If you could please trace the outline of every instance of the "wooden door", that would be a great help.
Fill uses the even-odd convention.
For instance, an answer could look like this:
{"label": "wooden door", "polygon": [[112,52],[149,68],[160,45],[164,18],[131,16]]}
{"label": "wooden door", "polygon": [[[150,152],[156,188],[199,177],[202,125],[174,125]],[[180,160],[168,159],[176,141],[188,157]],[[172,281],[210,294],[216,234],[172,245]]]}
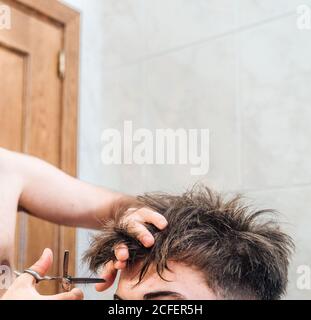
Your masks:
{"label": "wooden door", "polygon": [[[79,14],[75,11],[55,0],[0,0],[0,8],[6,9],[10,16],[10,28],[0,28],[0,146],[40,157],[72,175],[76,174],[76,140],[78,67],[79,21]],[[67,249],[71,250],[70,272],[74,273],[75,230],[45,222],[20,212],[17,221],[15,255],[16,268],[22,270],[35,262],[45,247],[51,248],[54,252],[55,261],[50,274],[60,274],[63,252]],[[60,287],[54,283],[41,283],[40,292],[50,294],[58,292]]]}

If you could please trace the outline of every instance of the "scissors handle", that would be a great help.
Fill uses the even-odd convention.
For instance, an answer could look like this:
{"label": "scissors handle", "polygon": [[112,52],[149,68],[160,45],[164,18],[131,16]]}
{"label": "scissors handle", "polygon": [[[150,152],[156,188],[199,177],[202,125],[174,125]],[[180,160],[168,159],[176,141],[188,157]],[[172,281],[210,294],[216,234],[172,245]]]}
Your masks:
{"label": "scissors handle", "polygon": [[24,273],[31,274],[29,275],[33,276],[36,282],[36,283],[40,283],[42,281],[60,280],[63,278],[61,277],[57,277],[45,276],[43,277],[39,275],[36,271],[29,269],[27,269],[23,271],[25,272],[14,271],[14,273],[18,276],[22,275]]}

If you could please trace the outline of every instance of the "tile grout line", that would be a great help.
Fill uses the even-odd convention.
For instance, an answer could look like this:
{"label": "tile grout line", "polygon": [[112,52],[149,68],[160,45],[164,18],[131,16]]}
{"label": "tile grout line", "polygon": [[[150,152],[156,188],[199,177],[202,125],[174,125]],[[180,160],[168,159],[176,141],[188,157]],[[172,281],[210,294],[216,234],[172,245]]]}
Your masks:
{"label": "tile grout line", "polygon": [[[237,153],[238,153],[237,157],[238,165],[237,163],[238,177],[238,185],[241,189],[243,185],[243,179],[242,172],[243,168],[242,157],[242,120],[241,115],[242,117],[242,111],[240,101],[240,94],[239,96],[240,90],[240,55],[239,38],[237,32],[234,35],[234,41],[235,49],[234,47],[235,61],[235,98],[234,96],[235,102],[236,121],[237,133]],[[237,26],[239,19],[239,9],[237,4],[235,7],[235,13],[234,20],[235,26]]]}
{"label": "tile grout line", "polygon": [[290,185],[278,186],[271,186],[259,188],[248,188],[242,189],[244,188],[231,190],[226,191],[226,192],[233,193],[250,193],[269,192],[276,191],[289,190],[305,188],[307,188],[311,187],[311,183],[307,183],[303,184]]}
{"label": "tile grout line", "polygon": [[280,15],[269,18],[244,26],[237,27],[225,32],[217,34],[212,35],[190,43],[178,46],[161,51],[155,53],[147,54],[141,57],[128,62],[113,66],[109,67],[103,67],[107,71],[113,71],[124,68],[128,67],[158,58],[166,55],[178,52],[195,47],[199,47],[211,41],[215,40],[235,34],[250,30],[282,19],[296,14],[296,11],[291,10],[287,12]]}

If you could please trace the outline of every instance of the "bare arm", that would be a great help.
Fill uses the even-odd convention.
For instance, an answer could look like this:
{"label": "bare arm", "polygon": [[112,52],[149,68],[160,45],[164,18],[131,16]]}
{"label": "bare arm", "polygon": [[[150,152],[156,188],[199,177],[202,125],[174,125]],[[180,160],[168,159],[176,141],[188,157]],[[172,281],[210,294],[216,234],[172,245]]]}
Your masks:
{"label": "bare arm", "polygon": [[[12,264],[16,217],[17,207],[21,206],[34,216],[56,223],[71,226],[93,228],[99,228],[105,220],[113,219],[116,207],[126,205],[133,205],[135,199],[129,196],[91,185],[69,176],[60,170],[45,162],[36,158],[16,153],[0,148],[0,264]],[[162,215],[147,208],[142,208],[124,215],[124,219],[138,239],[146,247],[153,245],[154,239],[152,235],[144,225],[144,223],[151,223],[160,229],[166,228],[167,220]],[[128,257],[128,247],[121,246],[114,249],[117,260],[105,277],[111,279],[103,286],[99,286],[97,290],[104,290],[112,284],[116,275],[116,269],[125,268]],[[0,291],[0,297],[3,292]]]}
{"label": "bare arm", "polygon": [[130,197],[85,183],[66,174],[49,164],[36,158],[16,153],[0,148],[0,265],[12,265],[13,262],[16,216],[18,205],[34,216],[59,224],[80,227],[94,228],[99,228],[104,220],[112,218],[114,207],[120,203],[133,200]]}
{"label": "bare arm", "polygon": [[[13,206],[12,197],[15,201],[14,208],[16,212],[16,199],[19,205],[35,216],[55,223],[79,227],[94,228],[99,228],[103,220],[112,218],[114,210],[114,206],[119,203],[133,200],[132,197],[111,191],[101,187],[97,187],[81,181],[70,176],[53,166],[39,159],[32,157],[8,151],[4,149],[0,149],[0,174],[5,175],[7,179],[5,184],[0,180],[0,186],[6,190],[6,201],[1,201],[7,206]],[[7,210],[0,208],[0,219],[9,219]],[[10,219],[10,224],[16,223]]]}

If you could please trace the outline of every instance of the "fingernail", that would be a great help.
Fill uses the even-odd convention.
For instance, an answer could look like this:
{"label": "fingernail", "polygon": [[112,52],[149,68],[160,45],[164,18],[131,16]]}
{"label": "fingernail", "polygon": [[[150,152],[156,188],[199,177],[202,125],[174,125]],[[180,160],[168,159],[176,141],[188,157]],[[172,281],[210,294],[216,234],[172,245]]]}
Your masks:
{"label": "fingernail", "polygon": [[146,235],[148,236],[144,236],[143,239],[143,241],[142,242],[146,245],[151,245],[155,242],[154,241],[153,237]]}
{"label": "fingernail", "polygon": [[161,227],[164,228],[168,225],[168,222],[165,220],[164,219],[161,223]]}
{"label": "fingernail", "polygon": [[42,253],[40,259],[41,261],[41,259],[44,260],[48,253],[48,249],[46,248],[45,248]]}

